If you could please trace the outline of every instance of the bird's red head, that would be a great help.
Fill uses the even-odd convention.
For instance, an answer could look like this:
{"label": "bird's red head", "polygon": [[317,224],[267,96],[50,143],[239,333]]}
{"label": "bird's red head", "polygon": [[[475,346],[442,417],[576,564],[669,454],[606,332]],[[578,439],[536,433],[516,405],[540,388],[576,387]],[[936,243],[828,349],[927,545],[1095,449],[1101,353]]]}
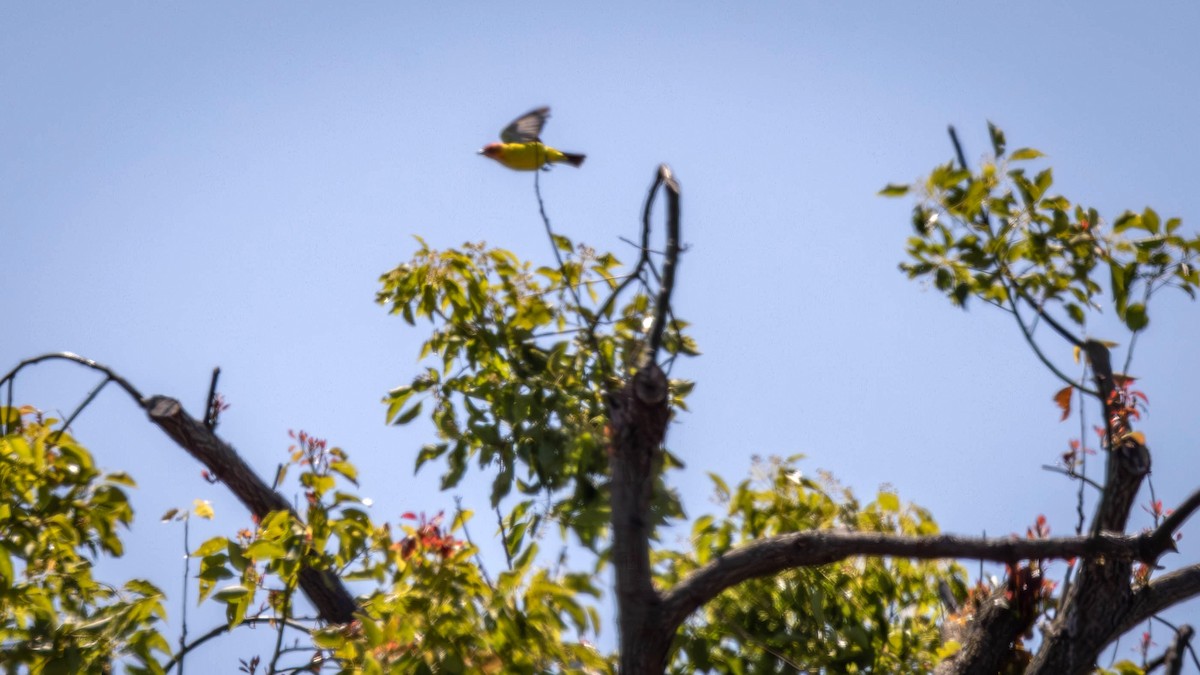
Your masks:
{"label": "bird's red head", "polygon": [[478,153],[491,158],[497,158],[502,154],[503,148],[503,144],[499,143],[490,143],[482,148]]}

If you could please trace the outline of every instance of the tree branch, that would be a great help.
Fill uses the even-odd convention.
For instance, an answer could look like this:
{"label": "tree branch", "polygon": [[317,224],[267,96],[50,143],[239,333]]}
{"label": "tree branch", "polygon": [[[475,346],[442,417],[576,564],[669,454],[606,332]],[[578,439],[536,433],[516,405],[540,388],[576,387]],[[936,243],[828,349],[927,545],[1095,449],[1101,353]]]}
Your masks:
{"label": "tree branch", "polygon": [[605,300],[590,323],[589,330],[594,331],[599,322],[610,309],[618,296],[625,290],[628,285],[640,277],[641,270],[649,264],[651,251],[649,241],[651,230],[651,213],[657,192],[664,178],[660,170],[656,174],[648,193],[643,207],[641,241],[639,258],[632,270]]}
{"label": "tree branch", "polygon": [[[182,448],[202,463],[260,520],[273,511],[287,511],[295,514],[287,500],[269,487],[230,446],[212,432],[201,422],[187,414],[177,400],[161,396],[153,396],[145,401],[145,408],[152,422],[158,426]],[[332,570],[301,569],[299,585],[318,610],[322,619],[330,623],[342,624],[351,622],[357,607],[353,597]]]}
{"label": "tree branch", "polygon": [[[231,630],[228,624],[223,624],[215,627],[191,643],[183,647],[163,666],[162,671],[167,672],[188,653],[210,640],[222,634]],[[243,620],[240,625],[248,625],[264,623],[279,623],[281,619],[274,617],[251,617]],[[311,632],[310,628],[299,622],[289,619],[283,619],[282,624],[308,634]]]}
{"label": "tree branch", "polygon": [[1004,562],[1034,559],[1103,558],[1110,560],[1142,560],[1155,556],[1149,534],[1134,536],[1107,534],[1085,537],[1068,537],[1045,539],[994,539],[945,535],[919,537],[867,532],[818,530],[794,533],[762,539],[729,552],[690,575],[664,596],[664,620],[672,627],[679,625],[693,611],[726,589],[749,579],[767,576],[792,568],[824,565],[854,556],[884,556],[921,559],[970,559]]}
{"label": "tree branch", "polygon": [[680,188],[667,164],[660,164],[656,182],[665,185],[667,197],[667,229],[666,252],[659,292],[655,310],[655,316],[649,344],[648,361],[656,361],[667,319],[670,314],[670,299],[673,291],[680,247],[679,239],[680,227]]}
{"label": "tree branch", "polygon": [[1190,495],[1186,500],[1169,515],[1163,521],[1150,535],[1151,540],[1163,552],[1176,550],[1174,535],[1181,528],[1183,524],[1200,506],[1200,489]]}
{"label": "tree branch", "polygon": [[1155,579],[1145,586],[1135,591],[1129,609],[1124,615],[1118,634],[1128,631],[1147,619],[1183,601],[1200,595],[1200,563],[1173,571]]}
{"label": "tree branch", "polygon": [[144,400],[142,394],[125,379],[106,366],[95,361],[70,352],[55,352],[40,355],[20,362],[2,378],[0,378],[0,385],[7,383],[9,387],[8,406],[12,406],[12,386],[16,375],[27,366],[35,365],[48,360],[65,360],[80,364],[104,374],[128,393],[140,406]]}
{"label": "tree branch", "polygon": [[1145,669],[1147,674],[1162,665],[1166,675],[1180,675],[1184,664],[1184,654],[1190,648],[1189,644],[1194,635],[1194,629],[1189,625],[1184,625],[1175,630],[1175,635],[1171,644],[1161,656],[1147,664]]}

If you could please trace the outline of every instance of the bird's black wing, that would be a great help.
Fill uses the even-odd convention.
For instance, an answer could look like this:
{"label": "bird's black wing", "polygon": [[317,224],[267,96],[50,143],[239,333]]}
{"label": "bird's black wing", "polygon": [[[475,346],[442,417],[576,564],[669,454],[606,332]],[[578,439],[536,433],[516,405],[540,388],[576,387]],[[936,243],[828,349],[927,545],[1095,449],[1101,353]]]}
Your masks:
{"label": "bird's black wing", "polygon": [[522,143],[540,140],[540,134],[544,124],[549,115],[549,107],[540,107],[529,112],[516,119],[505,128],[500,134],[501,140],[506,143]]}

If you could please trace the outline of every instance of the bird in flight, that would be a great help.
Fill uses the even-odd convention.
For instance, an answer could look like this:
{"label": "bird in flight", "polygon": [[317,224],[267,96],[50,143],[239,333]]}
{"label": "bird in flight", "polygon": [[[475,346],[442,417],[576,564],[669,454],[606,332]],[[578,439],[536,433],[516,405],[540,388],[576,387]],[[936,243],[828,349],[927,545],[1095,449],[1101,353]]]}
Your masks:
{"label": "bird in flight", "polygon": [[549,107],[542,107],[533,110],[517,118],[500,133],[501,142],[490,143],[477,152],[493,159],[511,169],[518,170],[536,170],[549,167],[552,163],[565,163],[579,168],[587,155],[564,152],[543,144],[540,138],[541,131],[549,114]]}

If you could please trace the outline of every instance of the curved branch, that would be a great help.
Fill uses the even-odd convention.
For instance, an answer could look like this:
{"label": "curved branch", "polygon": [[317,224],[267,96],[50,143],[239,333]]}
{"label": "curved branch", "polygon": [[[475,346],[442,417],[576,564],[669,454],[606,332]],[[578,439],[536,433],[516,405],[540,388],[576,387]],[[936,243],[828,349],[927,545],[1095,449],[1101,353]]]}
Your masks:
{"label": "curved branch", "polygon": [[693,611],[725,590],[746,580],[770,575],[792,568],[824,565],[854,556],[886,556],[921,559],[955,559],[962,558],[1002,562],[1032,559],[1064,559],[1077,557],[1143,560],[1156,556],[1149,535],[1128,536],[1106,533],[1094,536],[1041,539],[991,539],[945,535],[919,537],[867,532],[833,531],[806,531],[762,539],[729,552],[690,575],[664,596],[663,606],[664,620],[670,628],[676,627]]}
{"label": "curved branch", "polygon": [[1165,574],[1134,593],[1129,609],[1123,618],[1118,634],[1123,634],[1149,618],[1183,601],[1200,595],[1200,563]]}
{"label": "curved branch", "polygon": [[[1019,312],[1018,306],[1013,297],[1014,292],[1024,298],[1028,298],[1017,288],[1011,288],[1009,283],[1003,281],[1011,307],[1011,311],[1024,337],[1039,360],[1057,377],[1063,382],[1103,401],[1099,392],[1084,387],[1079,383],[1065,375],[1058,367],[1051,362],[1034,339],[1032,330],[1028,327]],[[1047,315],[1034,305],[1030,303],[1035,309],[1040,317],[1045,318],[1050,325],[1055,326]],[[1076,346],[1083,347],[1083,343],[1076,343],[1072,337],[1068,337]]]}
{"label": "curved branch", "polygon": [[0,386],[6,383],[10,384],[10,394],[12,382],[17,374],[26,367],[50,360],[66,360],[80,364],[104,374],[112,381],[116,383],[134,399],[140,407],[145,407],[143,395],[125,379],[116,373],[110,368],[95,361],[70,352],[55,352],[44,354],[21,361],[11,370],[0,379]]}
{"label": "curved branch", "polygon": [[[224,633],[232,630],[228,624],[223,624],[214,628],[179,650],[161,669],[165,672],[171,670],[186,654],[210,640]],[[281,621],[276,617],[251,617],[243,620],[240,625],[248,625],[264,623],[277,623]],[[285,619],[281,622],[287,626],[303,632],[311,635],[311,629],[300,622],[290,619]]]}

